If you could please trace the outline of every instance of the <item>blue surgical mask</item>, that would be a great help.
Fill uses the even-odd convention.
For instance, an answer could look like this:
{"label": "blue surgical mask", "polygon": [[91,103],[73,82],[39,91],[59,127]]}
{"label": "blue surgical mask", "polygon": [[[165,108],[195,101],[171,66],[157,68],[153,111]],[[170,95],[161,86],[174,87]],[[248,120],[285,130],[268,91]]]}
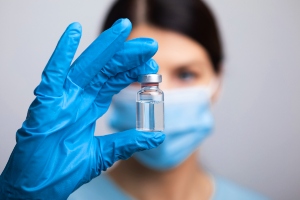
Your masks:
{"label": "blue surgical mask", "polygon": [[[212,115],[210,110],[211,88],[209,87],[191,87],[193,88],[176,89],[164,91],[165,97],[165,131],[166,137],[164,142],[159,147],[146,151],[135,153],[134,156],[138,161],[149,168],[157,170],[165,170],[173,168],[179,165],[187,159],[197,148],[204,139],[208,136],[212,129],[214,124]],[[136,87],[129,86],[113,97],[113,108],[110,118],[109,116],[110,125],[115,129],[119,131],[135,128],[135,116],[136,108],[135,97],[138,90]]]}

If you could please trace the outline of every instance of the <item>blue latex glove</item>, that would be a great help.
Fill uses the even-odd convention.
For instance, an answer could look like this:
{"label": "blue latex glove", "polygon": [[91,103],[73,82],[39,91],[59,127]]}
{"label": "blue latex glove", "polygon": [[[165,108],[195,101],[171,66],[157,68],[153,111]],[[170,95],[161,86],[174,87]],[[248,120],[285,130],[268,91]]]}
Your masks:
{"label": "blue latex glove", "polygon": [[142,38],[125,41],[131,30],[131,23],[127,18],[117,21],[111,28],[101,34],[79,57],[71,66],[71,63],[79,43],[81,35],[81,26],[77,23],[71,24],[62,36],[52,56],[43,72],[41,82],[34,92],[36,97],[29,109],[27,117],[21,128],[17,132],[16,137],[17,143],[0,178],[0,199],[65,199],[75,190],[95,177],[108,168],[119,159],[127,159],[135,152],[154,148],[163,142],[164,134],[157,132],[139,132],[134,129],[105,136],[95,137],[94,133],[96,120],[106,112],[111,102],[112,96],[133,82],[137,81],[137,76],[141,74],[154,73],[158,72],[158,66],[151,58],[157,51],[157,44],[153,39]]}

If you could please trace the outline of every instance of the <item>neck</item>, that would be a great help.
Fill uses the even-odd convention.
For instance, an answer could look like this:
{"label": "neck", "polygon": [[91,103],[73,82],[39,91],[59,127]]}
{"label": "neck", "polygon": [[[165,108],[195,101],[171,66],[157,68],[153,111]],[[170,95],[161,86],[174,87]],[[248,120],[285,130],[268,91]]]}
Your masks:
{"label": "neck", "polygon": [[184,199],[188,200],[197,199],[209,199],[212,193],[213,189],[211,181],[205,172],[199,165],[197,161],[197,154],[195,151],[189,158],[176,168],[164,171],[158,171],[150,169],[142,165],[133,158],[125,161],[121,161],[118,165],[109,172],[109,175],[114,181],[118,185],[126,192],[130,195],[136,198],[145,200],[150,199],[168,199],[175,200]]}

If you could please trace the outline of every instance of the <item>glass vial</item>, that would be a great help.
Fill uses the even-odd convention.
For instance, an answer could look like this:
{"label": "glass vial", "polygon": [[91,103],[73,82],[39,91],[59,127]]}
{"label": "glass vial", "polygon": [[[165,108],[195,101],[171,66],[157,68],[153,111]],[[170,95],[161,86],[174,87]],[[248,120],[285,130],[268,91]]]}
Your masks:
{"label": "glass vial", "polygon": [[137,92],[136,105],[136,129],[140,131],[164,131],[164,95],[163,91],[159,89],[159,83],[162,82],[162,76],[157,74],[148,74],[146,75],[140,75],[138,78],[138,82],[141,83],[141,90]]}

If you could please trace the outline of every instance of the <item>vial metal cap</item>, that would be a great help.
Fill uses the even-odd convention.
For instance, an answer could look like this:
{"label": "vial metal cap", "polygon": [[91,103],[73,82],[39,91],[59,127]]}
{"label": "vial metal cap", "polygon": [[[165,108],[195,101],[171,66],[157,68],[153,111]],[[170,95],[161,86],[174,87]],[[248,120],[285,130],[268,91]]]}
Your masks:
{"label": "vial metal cap", "polygon": [[144,75],[139,75],[138,78],[138,82],[141,83],[158,83],[162,82],[162,75],[158,74],[146,74]]}

